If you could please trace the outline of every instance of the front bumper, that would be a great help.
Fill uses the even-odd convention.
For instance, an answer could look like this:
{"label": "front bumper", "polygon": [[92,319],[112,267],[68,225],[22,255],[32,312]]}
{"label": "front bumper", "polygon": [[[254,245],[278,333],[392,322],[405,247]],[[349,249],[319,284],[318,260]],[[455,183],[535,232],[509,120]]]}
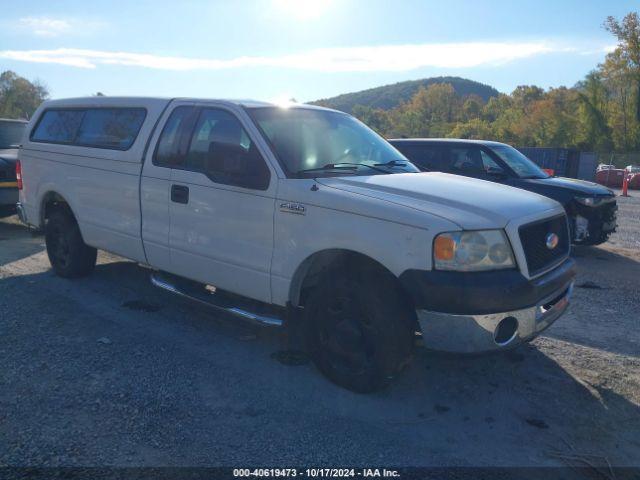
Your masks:
{"label": "front bumper", "polygon": [[542,300],[535,306],[518,310],[482,315],[461,315],[419,310],[417,312],[425,347],[432,350],[460,353],[477,353],[512,348],[535,337],[557,320],[567,309],[573,288],[573,282],[565,290],[550,298]]}
{"label": "front bumper", "polygon": [[568,257],[563,263],[549,272],[530,280],[516,270],[468,273],[437,271],[408,271],[399,277],[405,289],[411,296],[416,309],[425,347],[434,350],[464,353],[477,353],[510,348],[533,338],[548,327],[566,311],[572,293],[575,276],[575,261]]}
{"label": "front bumper", "polygon": [[603,236],[615,232],[617,225],[617,203],[614,197],[613,197],[597,207],[589,207],[578,204],[569,215],[572,228],[572,241],[577,244],[596,244],[601,242]]}

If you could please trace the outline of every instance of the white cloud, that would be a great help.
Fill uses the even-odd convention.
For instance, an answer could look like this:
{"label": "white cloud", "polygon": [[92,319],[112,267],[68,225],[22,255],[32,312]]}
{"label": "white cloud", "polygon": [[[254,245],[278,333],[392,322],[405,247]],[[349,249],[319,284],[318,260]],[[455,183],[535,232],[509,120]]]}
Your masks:
{"label": "white cloud", "polygon": [[91,35],[103,29],[108,25],[106,22],[90,18],[70,17],[60,18],[45,16],[30,16],[21,18],[14,22],[10,22],[6,20],[1,22],[0,26],[5,29],[21,34],[33,35],[46,38],[52,38],[62,36],[76,36]]}
{"label": "white cloud", "polygon": [[514,60],[559,50],[545,43],[528,43],[469,42],[465,43],[418,44],[383,46],[326,48],[311,50],[303,53],[278,56],[242,56],[230,59],[194,58],[156,55],[135,53],[63,48],[52,50],[0,50],[0,58],[37,63],[50,63],[85,68],[95,68],[100,65],[116,65],[178,71],[215,70],[248,67],[273,67],[330,72],[406,71],[422,67],[461,68],[485,65],[500,65]]}
{"label": "white cloud", "polygon": [[67,20],[44,17],[25,17],[18,20],[18,26],[23,31],[31,32],[37,36],[48,37],[54,37],[71,31],[72,27],[71,23]]}
{"label": "white cloud", "polygon": [[608,45],[600,47],[593,49],[586,49],[579,51],[580,54],[585,56],[596,55],[608,54],[614,52],[618,47],[618,45]]}

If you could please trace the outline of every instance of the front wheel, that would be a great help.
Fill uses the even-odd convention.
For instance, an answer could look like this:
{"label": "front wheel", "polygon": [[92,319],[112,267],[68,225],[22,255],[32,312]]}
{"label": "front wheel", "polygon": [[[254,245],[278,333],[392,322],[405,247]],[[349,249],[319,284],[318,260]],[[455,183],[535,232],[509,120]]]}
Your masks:
{"label": "front wheel", "polygon": [[593,244],[594,245],[599,245],[603,243],[607,242],[612,232],[600,232],[599,236]]}
{"label": "front wheel", "polygon": [[305,307],[311,357],[320,371],[333,382],[345,388],[360,393],[369,393],[383,388],[394,378],[411,359],[414,341],[414,314],[403,300],[399,290],[386,275],[370,275],[366,278],[356,278],[348,272],[335,272],[325,276],[311,294]]}
{"label": "front wheel", "polygon": [[45,228],[45,237],[47,253],[53,269],[58,276],[65,278],[75,278],[85,276],[91,273],[95,267],[97,255],[97,250],[85,244],[75,218],[70,212],[62,208],[58,208],[51,213]]}

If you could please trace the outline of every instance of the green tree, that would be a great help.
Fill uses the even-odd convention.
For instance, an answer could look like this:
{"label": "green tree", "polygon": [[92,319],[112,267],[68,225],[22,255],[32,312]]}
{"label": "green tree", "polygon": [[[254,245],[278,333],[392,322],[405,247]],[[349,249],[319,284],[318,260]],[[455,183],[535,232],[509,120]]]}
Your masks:
{"label": "green tree", "polygon": [[480,97],[476,95],[471,95],[465,99],[462,105],[462,115],[464,120],[467,121],[474,119],[478,119],[480,117],[484,104],[484,103]]}
{"label": "green tree", "polygon": [[477,118],[475,118],[463,123],[458,123],[448,135],[445,135],[450,138],[479,139],[495,139],[495,133],[491,125],[488,121]]}
{"label": "green tree", "polygon": [[532,106],[535,102],[542,99],[545,94],[544,89],[536,86],[530,86],[527,85],[523,86],[519,86],[512,92],[511,97],[512,97],[514,106],[522,110],[523,113],[529,113]]}
{"label": "green tree", "polygon": [[605,29],[617,37],[619,43],[615,51],[610,54],[618,57],[623,62],[625,67],[630,73],[635,85],[636,101],[636,120],[640,121],[640,18],[636,12],[631,12],[620,21],[610,16],[606,20],[604,25]]}
{"label": "green tree", "polygon": [[604,82],[601,71],[591,71],[576,87],[576,97],[578,101],[577,113],[578,121],[578,131],[575,137],[575,145],[582,149],[594,150],[599,152],[610,150],[613,146],[611,135],[611,129],[608,124],[607,119],[609,108],[610,95]]}
{"label": "green tree", "polygon": [[380,134],[385,135],[389,130],[389,114],[387,111],[380,109],[375,109],[368,106],[359,105],[355,105],[351,113],[357,118]]}
{"label": "green tree", "polygon": [[609,101],[607,105],[605,114],[608,124],[612,131],[612,138],[617,151],[626,151],[638,147],[640,143],[638,135],[639,122],[636,117],[637,93],[632,71],[627,68],[627,63],[623,56],[622,51],[618,49],[607,56],[605,62],[599,66],[599,71],[602,77],[609,96]]}
{"label": "green tree", "polygon": [[29,119],[38,107],[48,96],[48,92],[45,86],[36,81],[33,83],[11,71],[4,71],[0,76],[0,117],[23,119]]}

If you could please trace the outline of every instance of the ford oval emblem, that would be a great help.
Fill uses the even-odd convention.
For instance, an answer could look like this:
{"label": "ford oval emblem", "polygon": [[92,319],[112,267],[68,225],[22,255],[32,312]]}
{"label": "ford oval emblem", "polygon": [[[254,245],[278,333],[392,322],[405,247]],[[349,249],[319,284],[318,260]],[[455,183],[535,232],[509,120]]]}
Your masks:
{"label": "ford oval emblem", "polygon": [[557,247],[557,246],[559,242],[559,238],[557,234],[553,233],[548,233],[545,240],[546,246],[549,250],[552,250]]}

